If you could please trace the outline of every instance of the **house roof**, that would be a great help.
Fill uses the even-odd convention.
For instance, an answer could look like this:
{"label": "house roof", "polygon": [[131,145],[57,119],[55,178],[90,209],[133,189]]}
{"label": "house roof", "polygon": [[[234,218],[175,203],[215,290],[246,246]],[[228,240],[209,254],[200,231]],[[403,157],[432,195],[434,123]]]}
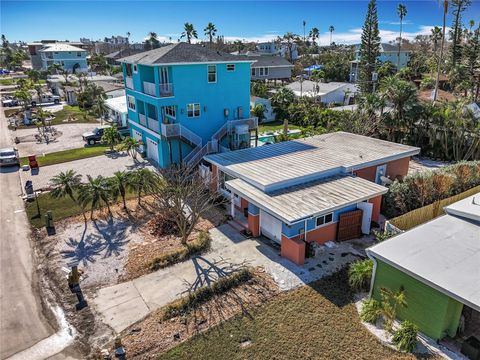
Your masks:
{"label": "house roof", "polygon": [[366,200],[373,197],[386,193],[388,189],[382,186],[359,177],[339,175],[318,180],[311,182],[293,186],[272,192],[266,193],[240,179],[229,180],[225,183],[226,187],[235,193],[239,194],[245,199],[275,216],[290,224],[312,217],[331,212],[337,209]]}
{"label": "house roof", "polygon": [[65,51],[74,52],[84,52],[85,50],[81,48],[67,44],[63,43],[54,43],[50,44],[45,44],[44,48],[41,49],[40,52],[53,52],[51,51],[58,52],[67,52]]}
{"label": "house roof", "polygon": [[260,188],[270,188],[302,179],[310,179],[328,171],[336,170],[353,171],[361,167],[379,165],[389,161],[418,154],[420,150],[419,148],[344,132],[337,132],[278,143],[270,145],[204,156],[206,160],[218,165],[222,170],[234,176],[242,179]]}
{"label": "house roof", "polygon": [[[367,249],[368,254],[392,266],[466,305],[480,311],[480,222],[472,220],[466,217],[448,214],[448,207],[446,207],[447,214]],[[480,217],[480,205],[472,205],[470,211]],[[473,197],[467,198],[467,202],[472,202]],[[460,205],[456,203],[450,206],[457,207]]]}
{"label": "house roof", "polygon": [[126,96],[120,96],[118,97],[110,98],[105,100],[105,105],[111,109],[120,113],[127,113],[127,107]]}
{"label": "house roof", "polygon": [[141,52],[143,52],[143,50],[141,50],[130,48],[126,48],[128,49],[122,49],[105,55],[105,58],[110,59],[115,59],[113,60],[119,59],[122,57],[124,57],[140,53]]}
{"label": "house roof", "polygon": [[249,62],[253,62],[242,56],[234,55],[210,49],[207,47],[201,45],[189,44],[184,42],[180,42],[126,57],[118,60],[120,62],[145,64],[146,65],[164,64],[185,63],[228,62],[240,62],[244,61]]}
{"label": "house roof", "polygon": [[253,68],[260,67],[294,67],[294,65],[292,64],[287,60],[283,57],[277,56],[272,56],[262,55],[260,56],[248,56],[247,58],[251,60],[255,61],[252,65]]}
{"label": "house roof", "polygon": [[344,88],[351,89],[357,89],[357,85],[349,83],[343,82],[332,82],[326,83],[316,82],[308,80],[304,80],[303,82],[297,81],[291,83],[285,86],[293,91],[297,96],[323,96],[330,93]]}
{"label": "house roof", "polygon": [[102,88],[106,94],[107,93],[113,91],[124,89],[124,87],[122,84],[109,82],[107,81],[93,81],[94,84]]}
{"label": "house roof", "polygon": [[[394,45],[386,43],[381,43],[380,50],[380,52],[398,52],[398,45]],[[404,47],[402,47],[401,52],[411,52],[411,50]],[[360,48],[361,44],[355,44],[354,46],[356,51],[358,51]]]}

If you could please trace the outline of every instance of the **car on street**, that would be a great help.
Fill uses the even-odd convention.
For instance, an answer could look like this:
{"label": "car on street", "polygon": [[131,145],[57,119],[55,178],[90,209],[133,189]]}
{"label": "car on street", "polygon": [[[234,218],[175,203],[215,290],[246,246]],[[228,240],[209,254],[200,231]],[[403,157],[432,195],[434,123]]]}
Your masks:
{"label": "car on street", "polygon": [[3,102],[2,103],[3,107],[12,107],[17,106],[19,105],[19,101],[15,99],[5,99],[1,101]]}
{"label": "car on street", "polygon": [[110,125],[106,125],[102,126],[99,126],[93,129],[92,131],[83,133],[82,135],[83,139],[83,140],[88,143],[86,144],[93,145],[97,142],[100,142],[103,135],[105,129],[110,127]]}
{"label": "car on street", "polygon": [[17,149],[13,148],[3,148],[1,149],[0,150],[0,167],[18,165],[20,164],[19,159],[19,155]]}
{"label": "car on street", "polygon": [[59,104],[60,102],[60,97],[51,93],[44,93],[46,94],[41,94],[41,96],[40,97],[36,96],[32,97],[31,105],[34,107],[41,104],[46,104],[50,103]]}

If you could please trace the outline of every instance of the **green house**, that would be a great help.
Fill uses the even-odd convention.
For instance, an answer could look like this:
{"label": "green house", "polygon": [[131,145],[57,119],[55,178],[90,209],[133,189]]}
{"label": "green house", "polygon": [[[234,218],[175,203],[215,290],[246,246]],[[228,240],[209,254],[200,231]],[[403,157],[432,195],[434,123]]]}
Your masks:
{"label": "green house", "polygon": [[480,330],[480,193],[444,208],[447,214],[367,249],[367,254],[374,262],[374,272],[372,281],[371,296],[380,301],[380,288],[388,288],[395,291],[403,288],[408,306],[397,309],[397,315],[400,320],[409,320],[416,324],[422,333],[436,340],[442,339],[446,336],[454,338],[458,335],[463,336],[478,335]]}

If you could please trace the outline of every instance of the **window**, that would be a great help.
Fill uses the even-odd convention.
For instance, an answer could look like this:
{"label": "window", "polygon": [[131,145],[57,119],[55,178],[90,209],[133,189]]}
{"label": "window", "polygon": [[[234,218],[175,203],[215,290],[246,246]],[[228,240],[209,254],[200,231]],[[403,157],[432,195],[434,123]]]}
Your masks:
{"label": "window", "polygon": [[216,81],[216,65],[208,65],[208,82],[211,83],[215,83]]}
{"label": "window", "polygon": [[133,65],[133,72],[136,73],[137,73],[137,65],[135,65],[137,64]]}
{"label": "window", "polygon": [[126,75],[129,77],[133,76],[132,75],[132,64],[126,64]]}
{"label": "window", "polygon": [[187,104],[187,116],[190,117],[199,117],[200,115],[200,105],[199,103],[196,103],[192,104]]}
{"label": "window", "polygon": [[176,118],[176,107],[174,106],[166,106],[165,109],[165,114],[174,118]]}
{"label": "window", "polygon": [[333,213],[328,213],[330,214],[323,215],[316,218],[316,227],[319,227],[327,224],[332,222],[333,220]]}
{"label": "window", "polygon": [[259,68],[259,76],[264,76],[264,68]]}
{"label": "window", "polygon": [[227,64],[227,71],[233,72],[234,70],[235,72],[235,64]]}
{"label": "window", "polygon": [[269,68],[267,67],[261,67],[263,68],[258,68],[259,76],[268,76],[269,74]]}
{"label": "window", "polygon": [[54,54],[58,54],[58,52],[54,52]]}
{"label": "window", "polygon": [[133,111],[136,111],[135,98],[132,96],[128,95],[127,98],[127,104],[129,109]]}
{"label": "window", "polygon": [[256,74],[256,70],[257,69],[253,68],[251,70],[251,76],[255,76]]}
{"label": "window", "polygon": [[81,52],[77,52],[77,57],[81,57],[82,55],[82,53]]}

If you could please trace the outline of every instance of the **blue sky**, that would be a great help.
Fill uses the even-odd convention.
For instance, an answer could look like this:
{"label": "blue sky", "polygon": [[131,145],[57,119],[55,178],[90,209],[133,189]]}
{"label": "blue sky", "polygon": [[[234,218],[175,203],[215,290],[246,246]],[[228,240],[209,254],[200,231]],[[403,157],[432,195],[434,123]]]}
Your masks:
{"label": "blue sky", "polygon": [[[31,41],[44,39],[77,40],[81,37],[98,39],[113,35],[124,35],[129,30],[132,41],[141,41],[149,31],[155,31],[162,40],[178,39],[185,21],[193,23],[201,38],[205,38],[203,29],[210,20],[218,27],[218,35],[224,35],[227,40],[243,39],[256,41],[269,40],[288,31],[303,35],[302,20],[306,21],[307,34],[311,27],[318,27],[321,33],[320,44],[327,44],[329,40],[328,26],[332,25],[336,28],[332,39],[338,43],[358,43],[367,7],[367,1],[360,0],[350,1],[222,1],[89,1],[10,1],[0,0],[0,30],[11,41]],[[422,1],[403,1],[408,10],[404,27],[405,37],[412,38],[418,34],[429,34],[432,26],[442,24],[442,10],[437,0],[424,0]],[[378,4],[378,11],[382,40],[389,41],[398,36],[398,18],[396,12],[398,1],[380,0]],[[480,22],[480,0],[474,0],[464,16],[465,23],[471,19]],[[451,15],[446,23],[451,25]]]}

